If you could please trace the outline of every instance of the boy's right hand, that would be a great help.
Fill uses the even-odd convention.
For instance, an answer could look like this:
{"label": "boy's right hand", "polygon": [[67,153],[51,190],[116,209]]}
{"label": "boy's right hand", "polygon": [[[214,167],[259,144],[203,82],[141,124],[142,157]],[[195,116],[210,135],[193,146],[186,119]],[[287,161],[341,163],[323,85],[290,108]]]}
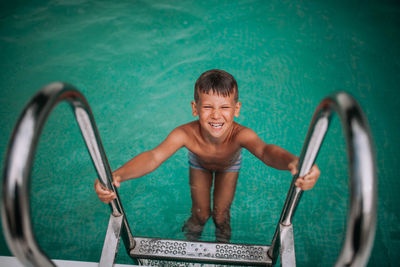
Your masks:
{"label": "boy's right hand", "polygon": [[[116,198],[116,194],[111,190],[106,188],[102,185],[98,179],[96,179],[95,182],[94,187],[96,192],[98,196],[101,201],[107,204],[109,203]],[[113,176],[113,183],[116,187],[120,187],[120,177],[118,176]]]}

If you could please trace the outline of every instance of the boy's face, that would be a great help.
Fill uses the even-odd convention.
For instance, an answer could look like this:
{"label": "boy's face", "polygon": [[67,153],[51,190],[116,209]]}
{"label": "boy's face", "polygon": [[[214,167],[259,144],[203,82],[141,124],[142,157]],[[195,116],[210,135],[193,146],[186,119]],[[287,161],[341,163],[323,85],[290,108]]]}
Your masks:
{"label": "boy's face", "polygon": [[225,97],[224,96],[211,93],[212,94],[199,93],[199,100],[197,103],[192,100],[192,106],[193,116],[199,116],[199,120],[201,127],[210,137],[217,138],[224,138],[229,132],[233,124],[234,118],[239,116],[241,106],[241,102],[235,102],[233,93],[229,96]]}

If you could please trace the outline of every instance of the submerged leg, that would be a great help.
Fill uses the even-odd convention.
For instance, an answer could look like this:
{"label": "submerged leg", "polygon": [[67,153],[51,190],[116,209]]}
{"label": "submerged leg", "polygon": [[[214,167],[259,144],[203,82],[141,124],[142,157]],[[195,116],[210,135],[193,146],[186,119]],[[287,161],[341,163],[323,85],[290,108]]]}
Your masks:
{"label": "submerged leg", "polygon": [[191,216],[184,224],[182,229],[185,233],[186,238],[191,241],[195,241],[200,239],[204,226],[207,221],[211,215],[210,200],[210,195],[212,184],[213,176],[212,172],[192,168],[188,168],[190,169],[190,184],[192,203]]}
{"label": "submerged leg", "polygon": [[213,208],[213,220],[215,224],[216,228],[215,234],[217,242],[229,242],[231,237],[230,214],[230,208],[235,194],[237,181],[239,172],[217,172],[215,175],[214,191],[213,195],[214,199]]}

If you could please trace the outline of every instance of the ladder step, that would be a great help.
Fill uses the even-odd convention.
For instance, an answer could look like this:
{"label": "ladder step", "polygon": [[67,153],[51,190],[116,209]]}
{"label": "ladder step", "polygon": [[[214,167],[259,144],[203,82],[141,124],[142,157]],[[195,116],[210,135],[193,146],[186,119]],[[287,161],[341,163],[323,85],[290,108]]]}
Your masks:
{"label": "ladder step", "polygon": [[131,257],[136,258],[153,259],[204,262],[221,263],[250,265],[272,265],[272,261],[269,257],[267,253],[269,246],[225,243],[201,242],[195,242],[179,240],[162,239],[141,237],[134,237],[135,246],[130,252]]}

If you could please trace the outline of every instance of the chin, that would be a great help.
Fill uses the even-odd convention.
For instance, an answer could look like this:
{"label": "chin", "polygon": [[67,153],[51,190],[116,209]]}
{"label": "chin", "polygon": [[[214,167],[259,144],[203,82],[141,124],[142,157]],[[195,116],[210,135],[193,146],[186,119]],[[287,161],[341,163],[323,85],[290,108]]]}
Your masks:
{"label": "chin", "polygon": [[224,135],[228,130],[229,129],[229,125],[225,123],[224,124],[222,127],[218,128],[214,128],[209,125],[209,127],[210,131],[209,129],[210,134],[214,137],[220,137]]}

